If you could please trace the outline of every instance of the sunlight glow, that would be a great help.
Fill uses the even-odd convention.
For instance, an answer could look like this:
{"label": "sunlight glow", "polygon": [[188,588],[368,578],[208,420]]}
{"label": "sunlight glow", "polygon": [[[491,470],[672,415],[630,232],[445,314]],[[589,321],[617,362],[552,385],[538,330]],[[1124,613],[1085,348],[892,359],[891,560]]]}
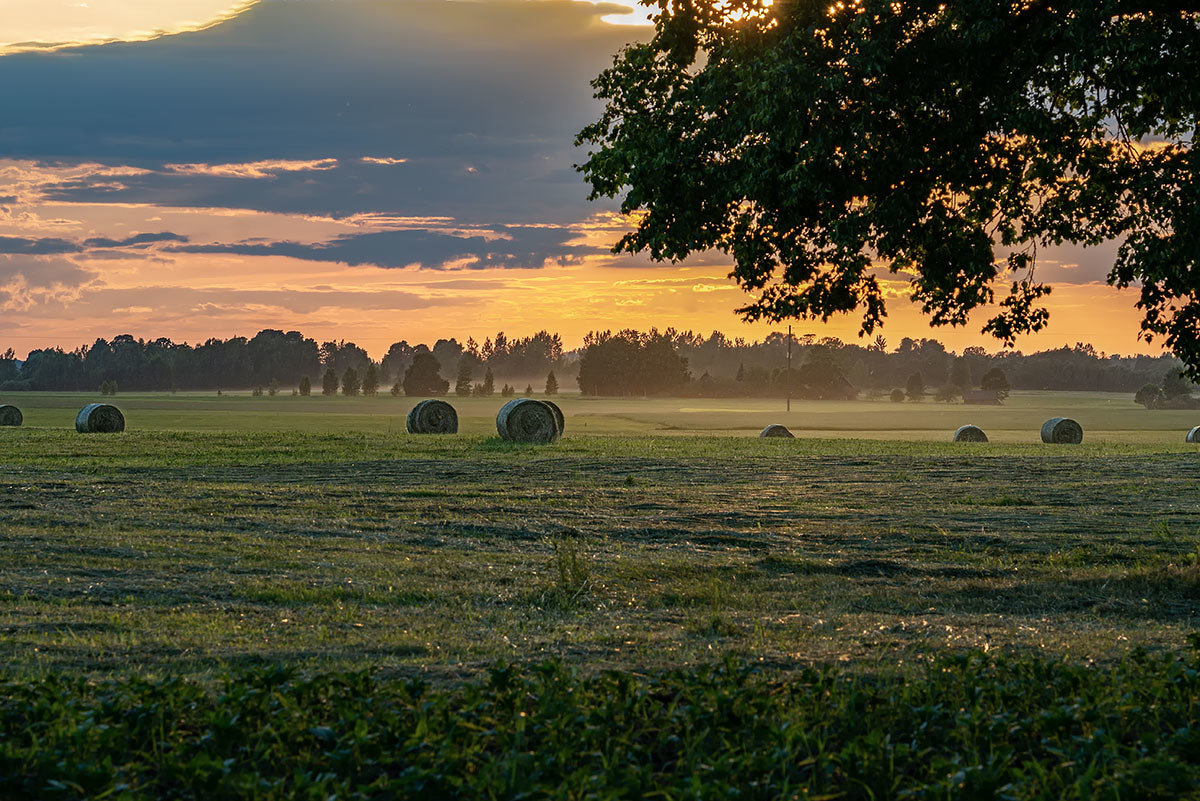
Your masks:
{"label": "sunlight glow", "polygon": [[144,41],[168,35],[207,28],[239,14],[256,4],[257,0],[88,0],[2,0],[4,25],[0,32],[0,56],[21,52],[55,50],[67,47],[119,41]]}
{"label": "sunlight glow", "polygon": [[601,17],[603,22],[616,25],[624,25],[647,26],[653,24],[654,9],[641,5],[635,0],[580,0],[594,5],[615,6],[625,6],[629,10],[621,13],[607,14]]}

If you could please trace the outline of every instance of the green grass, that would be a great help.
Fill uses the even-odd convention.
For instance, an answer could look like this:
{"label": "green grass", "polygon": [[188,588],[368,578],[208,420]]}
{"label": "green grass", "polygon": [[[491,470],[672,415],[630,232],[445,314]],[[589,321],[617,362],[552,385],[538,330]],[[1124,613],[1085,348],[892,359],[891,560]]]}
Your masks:
{"label": "green grass", "polygon": [[471,673],[499,658],[534,662],[554,655],[585,667],[648,670],[703,663],[727,652],[789,668],[833,661],[902,664],[969,649],[1041,652],[1107,661],[1135,646],[1171,650],[1196,626],[1200,597],[1200,456],[1192,446],[1090,441],[1081,447],[862,440],[766,440],[720,437],[571,437],[551,447],[512,446],[488,436],[422,437],[381,433],[221,433],[133,430],[113,437],[25,427],[0,433],[0,657],[13,675],[209,674],[248,664],[281,663],[324,669],[378,668],[451,677]]}
{"label": "green grass", "polygon": [[[1085,428],[1085,441],[1095,440],[1163,444],[1183,443],[1187,430],[1200,423],[1200,413],[1193,411],[1147,410],[1134,403],[1131,394],[1097,393],[1017,392],[1001,407],[926,402],[894,404],[888,400],[843,402],[825,401],[793,401],[791,412],[785,412],[782,400],[748,399],[593,399],[570,393],[557,398],[569,418],[570,436],[635,434],[753,436],[770,423],[785,423],[798,437],[855,438],[945,441],[965,422],[982,426],[994,442],[1038,443],[1041,424],[1050,417],[1067,416],[1077,419]],[[122,408],[132,429],[161,431],[371,433],[404,433],[404,418],[416,399],[386,395],[374,397],[256,397],[243,393],[122,394],[110,400]],[[0,397],[0,402],[21,406],[28,427],[72,428],[75,414],[86,402],[103,399],[80,393],[13,393]],[[458,410],[463,434],[494,435],[496,414],[502,398],[448,398]]]}
{"label": "green grass", "polygon": [[478,679],[447,688],[363,673],[306,675],[278,668],[220,676],[208,686],[173,678],[92,683],[61,677],[0,686],[0,797],[66,799],[493,799],[497,798],[714,799],[1072,799],[1102,801],[1196,798],[1200,782],[1199,659],[1133,655],[1105,671],[1038,658],[992,658],[976,655],[941,660],[919,671],[852,673],[831,669],[802,671],[784,678],[730,661],[713,668],[648,677],[614,673],[584,677],[554,661],[523,670],[499,664]]}
{"label": "green grass", "polygon": [[[1184,646],[1200,622],[1200,451],[1182,442],[1183,420],[1101,397],[1025,395],[1000,409],[879,404],[797,404],[793,419],[754,404],[732,413],[728,401],[564,401],[569,436],[549,447],[502,443],[489,425],[499,401],[461,401],[462,436],[417,438],[402,433],[405,399],[118,396],[131,426],[123,435],[77,435],[69,426],[81,395],[24,395],[27,426],[0,433],[0,798],[867,798],[1186,798],[1200,779],[1196,703],[1200,661]],[[1080,447],[1036,444],[1037,426],[1053,412],[1075,415],[1089,431]],[[998,442],[962,446],[945,441],[965,419],[985,426]],[[749,435],[777,419],[803,434],[798,440],[760,440]]]}

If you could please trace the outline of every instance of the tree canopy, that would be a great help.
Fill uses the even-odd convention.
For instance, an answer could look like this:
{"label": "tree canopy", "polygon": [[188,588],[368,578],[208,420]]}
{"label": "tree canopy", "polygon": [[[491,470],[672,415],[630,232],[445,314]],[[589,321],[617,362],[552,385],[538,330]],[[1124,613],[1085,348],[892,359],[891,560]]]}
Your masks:
{"label": "tree canopy", "polygon": [[622,197],[622,211],[635,215],[636,225],[614,248],[666,261],[713,249],[733,256],[735,281],[755,298],[740,311],[747,319],[821,318],[858,311],[864,335],[874,331],[886,315],[884,277],[899,276],[934,325],[964,325],[973,310],[999,301],[984,329],[1010,345],[1019,333],[1041,330],[1049,317],[1041,300],[1051,289],[1036,276],[1036,251],[1050,245],[1120,243],[1108,283],[1139,288],[1143,337],[1161,340],[1200,378],[1200,166],[1193,142],[1200,129],[1200,12],[1151,0],[733,0],[660,0],[654,36],[625,48],[592,84],[605,110],[577,139],[591,148],[581,168],[594,196]]}

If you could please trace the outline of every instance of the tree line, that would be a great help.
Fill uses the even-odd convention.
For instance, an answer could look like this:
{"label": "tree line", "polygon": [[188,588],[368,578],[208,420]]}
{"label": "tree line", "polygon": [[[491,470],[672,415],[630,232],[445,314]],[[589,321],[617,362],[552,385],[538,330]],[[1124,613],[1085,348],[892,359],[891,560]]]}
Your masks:
{"label": "tree line", "polygon": [[356,343],[343,341],[318,342],[297,332],[265,329],[251,338],[210,339],[195,346],[163,338],[144,340],[126,334],[70,350],[47,348],[33,350],[21,364],[10,348],[0,359],[0,390],[96,391],[103,384],[125,391],[148,391],[250,389],[275,387],[299,388],[303,379],[323,388],[331,370],[340,386],[349,369],[360,390],[402,384],[412,365],[421,360],[413,381],[419,383],[433,375],[463,365],[472,376],[487,369],[507,377],[543,381],[549,371],[567,367],[560,336],[543,331],[526,338],[509,338],[502,332],[480,344],[469,337],[464,344],[452,339],[438,339],[433,346],[398,341],[376,362]]}
{"label": "tree line", "polygon": [[893,349],[881,335],[862,345],[809,334],[791,337],[779,331],[753,342],[714,331],[709,335],[671,329],[591,331],[577,350],[564,352],[561,336],[545,331],[519,339],[500,333],[480,344],[473,340],[439,339],[431,346],[398,341],[377,361],[352,341],[319,342],[296,331],[263,330],[251,338],[210,339],[197,345],[123,335],[72,350],[45,348],[32,351],[22,364],[10,348],[0,356],[0,390],[83,390],[87,391],[242,390],[317,392],[331,394],[486,395],[531,394],[577,387],[585,396],[637,396],[660,395],[730,397],[850,398],[901,393],[906,400],[931,396],[944,401],[983,385],[986,375],[999,370],[1006,388],[1030,390],[1094,390],[1131,393],[1151,385],[1165,387],[1166,398],[1174,398],[1181,362],[1170,356],[1124,356],[1104,354],[1085,344],[1028,354],[1013,350],[990,353],[976,346],[955,353],[934,339],[902,338]]}

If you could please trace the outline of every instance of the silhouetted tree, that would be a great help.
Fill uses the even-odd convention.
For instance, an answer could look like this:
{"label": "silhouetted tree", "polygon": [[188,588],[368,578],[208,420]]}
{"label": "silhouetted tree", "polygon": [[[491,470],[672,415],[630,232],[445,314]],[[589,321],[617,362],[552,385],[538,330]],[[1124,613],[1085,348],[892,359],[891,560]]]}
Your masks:
{"label": "silhouetted tree", "polygon": [[1158,385],[1152,384],[1146,384],[1136,392],[1134,398],[1135,402],[1142,405],[1148,409],[1156,409],[1161,407],[1165,398],[1162,388]]}
{"label": "silhouetted tree", "polygon": [[473,359],[469,353],[464,353],[459,360],[457,373],[454,391],[457,396],[464,397],[470,396],[472,391],[473,369]]}
{"label": "silhouetted tree", "polygon": [[379,372],[377,367],[373,362],[369,362],[362,382],[362,391],[365,396],[376,396],[379,386]]}
{"label": "silhouetted tree", "polygon": [[980,389],[995,392],[998,400],[1002,402],[1009,396],[1010,387],[1007,376],[1001,368],[996,367],[989,370],[982,377],[980,383]]}
{"label": "silhouetted tree", "polygon": [[494,376],[490,366],[486,370],[484,378],[481,386],[481,390],[480,394],[485,397],[489,397],[493,395],[495,390],[494,385]]}
{"label": "silhouetted tree", "polygon": [[338,390],[339,382],[338,376],[333,367],[328,367],[324,373],[322,381],[322,394],[328,396],[336,395]]}
{"label": "silhouetted tree", "polygon": [[918,402],[923,400],[925,396],[925,385],[924,380],[920,372],[916,372],[909,377],[906,383],[905,395],[908,400]]}
{"label": "silhouetted tree", "polygon": [[440,364],[436,358],[430,353],[418,353],[414,358],[412,363],[406,371],[403,380],[403,386],[405,394],[411,396],[438,396],[445,395],[449,388],[449,382],[439,376]]}
{"label": "silhouetted tree", "polygon": [[357,372],[353,367],[347,367],[342,377],[342,391],[345,396],[358,396],[361,388],[361,382]]}
{"label": "silhouetted tree", "polygon": [[298,387],[299,396],[309,396],[311,393],[311,383],[309,377],[306,375],[301,377]]}
{"label": "silhouetted tree", "polygon": [[553,371],[550,371],[547,375],[545,386],[545,394],[548,396],[554,396],[558,394],[559,388],[558,380]]}

